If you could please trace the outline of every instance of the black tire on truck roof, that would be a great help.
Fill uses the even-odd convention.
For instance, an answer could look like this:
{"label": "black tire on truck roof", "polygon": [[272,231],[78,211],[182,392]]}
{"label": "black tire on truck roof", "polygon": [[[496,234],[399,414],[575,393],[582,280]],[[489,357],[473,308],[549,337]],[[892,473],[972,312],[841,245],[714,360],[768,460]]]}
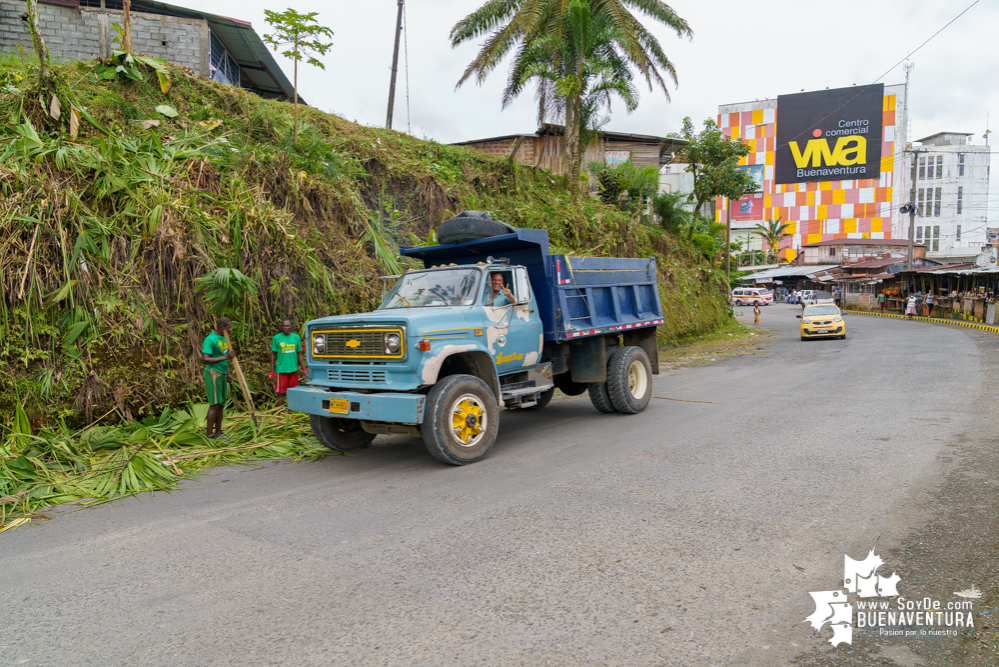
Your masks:
{"label": "black tire on truck roof", "polygon": [[442,244],[449,244],[515,233],[517,229],[506,223],[495,220],[485,212],[477,211],[463,211],[454,217],[441,223],[437,231],[438,242]]}

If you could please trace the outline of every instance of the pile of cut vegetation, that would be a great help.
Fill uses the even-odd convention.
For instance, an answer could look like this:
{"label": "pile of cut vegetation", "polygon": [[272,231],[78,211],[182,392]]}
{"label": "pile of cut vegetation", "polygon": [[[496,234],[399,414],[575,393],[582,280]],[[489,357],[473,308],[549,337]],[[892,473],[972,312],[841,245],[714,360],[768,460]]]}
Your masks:
{"label": "pile of cut vegetation", "polygon": [[91,61],[57,65],[54,94],[37,86],[37,64],[15,55],[0,58],[0,372],[6,377],[0,392],[1,435],[11,437],[18,405],[33,431],[97,423],[136,422],[200,398],[202,368],[195,359],[217,313],[229,314],[236,322],[234,346],[251,385],[266,402],[269,340],[283,317],[292,316],[297,329],[313,317],[367,310],[376,306],[381,294],[380,275],[399,270],[398,246],[430,243],[438,223],[462,209],[483,210],[513,226],[547,228],[555,252],[583,255],[657,255],[666,324],[661,329],[663,342],[711,330],[726,319],[723,279],[676,238],[651,225],[629,228],[629,216],[588,196],[573,202],[558,177],[463,148],[422,141],[397,132],[365,127],[313,109],[303,109],[297,144],[292,143],[292,107],[170,67],[158,72],[138,62],[138,80],[115,74],[115,69]]}

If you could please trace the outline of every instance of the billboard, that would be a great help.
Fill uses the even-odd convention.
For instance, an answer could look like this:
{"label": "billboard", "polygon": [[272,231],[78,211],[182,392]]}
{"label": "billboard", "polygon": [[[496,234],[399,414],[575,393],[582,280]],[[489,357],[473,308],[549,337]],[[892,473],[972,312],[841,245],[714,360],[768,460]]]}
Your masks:
{"label": "billboard", "polygon": [[778,96],[777,109],[775,165],[775,184],[838,180],[873,179],[880,177],[884,84],[871,85]]}
{"label": "billboard", "polygon": [[763,194],[764,182],[764,165],[750,165],[739,167],[739,169],[748,172],[756,184],[758,193],[744,196],[732,204],[731,219],[735,221],[762,221],[764,217],[764,198]]}

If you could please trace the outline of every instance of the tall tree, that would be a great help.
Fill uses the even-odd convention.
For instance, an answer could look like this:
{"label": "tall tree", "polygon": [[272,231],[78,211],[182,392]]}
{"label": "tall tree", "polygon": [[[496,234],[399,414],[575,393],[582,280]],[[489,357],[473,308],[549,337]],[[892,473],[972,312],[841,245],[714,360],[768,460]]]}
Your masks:
{"label": "tall tree", "polygon": [[592,15],[588,0],[572,0],[565,14],[561,17],[562,31],[560,35],[544,34],[525,48],[512,70],[503,98],[504,108],[532,82],[537,83],[538,119],[540,124],[549,119],[565,123],[565,175],[570,182],[578,181],[586,139],[595,139],[596,131],[605,121],[600,117],[604,109],[609,110],[614,93],[623,100],[629,113],[637,108],[638,96],[633,84],[633,75],[615,42],[619,36],[606,17]]}
{"label": "tall tree", "polygon": [[[689,117],[684,119],[683,126],[680,136],[689,142],[680,151],[682,158],[688,165],[686,170],[694,175],[694,187],[693,196],[695,201],[694,216],[698,217],[705,202],[715,197],[722,196],[735,200],[756,191],[756,184],[746,170],[738,169],[739,159],[749,154],[749,147],[740,141],[727,138],[713,121],[709,119],[704,122],[704,130],[695,134],[692,122]],[[692,224],[689,237],[693,238],[694,228]]]}
{"label": "tall tree", "polygon": [[[453,48],[484,35],[489,35],[475,59],[468,66],[456,85],[460,86],[473,77],[481,84],[492,70],[496,68],[508,53],[515,51],[510,82],[515,85],[520,79],[514,75],[525,70],[522,59],[535,42],[547,36],[559,42],[567,40],[570,32],[568,19],[570,13],[565,0],[490,0],[453,26],[450,36]],[[624,62],[638,70],[650,87],[659,86],[669,100],[669,93],[663,73],[676,84],[676,70],[663,51],[657,39],[638,21],[629,8],[635,8],[654,20],[670,28],[680,37],[692,37],[692,32],[686,21],[660,0],[583,0],[589,7],[592,17],[605,21]],[[569,188],[578,189],[579,133],[582,116],[582,92],[578,86],[565,85],[553,92],[562,99],[565,111],[567,152],[570,164],[566,174]],[[517,86],[508,85],[508,91]]]}
{"label": "tall tree", "polygon": [[134,48],[131,32],[130,0],[123,0],[122,38],[121,43],[122,50],[132,54]]}
{"label": "tall tree", "polygon": [[787,231],[790,223],[780,223],[780,216],[775,220],[768,220],[765,224],[757,224],[751,233],[761,238],[765,244],[767,261],[776,261],[779,250],[779,243],[786,237],[790,235]]}
{"label": "tall tree", "polygon": [[331,38],[334,33],[327,27],[319,26],[316,21],[317,12],[300,13],[290,8],[281,13],[265,9],[265,19],[276,31],[272,34],[265,34],[263,39],[277,51],[279,47],[290,46],[288,50],[282,52],[283,56],[294,59],[294,129],[293,144],[297,145],[298,127],[298,105],[297,84],[298,62],[305,59],[307,63],[325,70],[325,66],[316,56],[324,55],[333,44],[320,41],[323,36]]}
{"label": "tall tree", "polygon": [[33,45],[40,62],[40,67],[39,76],[40,82],[43,87],[51,87],[52,83],[52,76],[50,67],[48,50],[40,29],[37,4],[37,0],[27,0],[27,14],[29,29],[32,36]]}

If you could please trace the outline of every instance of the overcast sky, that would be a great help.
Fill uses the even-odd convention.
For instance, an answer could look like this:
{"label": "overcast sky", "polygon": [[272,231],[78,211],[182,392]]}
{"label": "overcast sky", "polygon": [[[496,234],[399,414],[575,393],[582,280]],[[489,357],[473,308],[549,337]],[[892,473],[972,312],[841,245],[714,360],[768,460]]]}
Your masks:
{"label": "overcast sky", "polygon": [[[667,100],[661,90],[642,88],[639,108],[629,116],[618,103],[606,130],[658,135],[679,130],[682,118],[689,115],[697,122],[717,114],[718,105],[773,97],[782,94],[880,82],[893,84],[905,81],[901,65],[879,80],[880,76],[969,6],[973,0],[839,0],[831,3],[812,0],[677,0],[669,5],[692,26],[693,40],[682,39],[648,19],[644,20],[676,67],[679,80]],[[500,102],[508,67],[499,67],[481,87],[472,82],[455,90],[456,81],[477,52],[477,43],[452,49],[447,36],[455,23],[478,7],[484,0],[407,0],[410,123],[412,134],[446,143],[530,131],[537,128],[536,107],[532,91],[503,111]],[[251,21],[259,34],[267,32],[263,9],[282,10],[293,3],[296,10],[319,12],[318,21],[334,30],[334,45],[325,58],[326,70],[305,66],[299,73],[300,91],[309,104],[367,125],[385,125],[396,6],[396,0],[265,0],[174,0],[177,4]],[[971,132],[974,144],[982,144],[987,112],[993,111],[992,126],[999,128],[999,52],[994,45],[999,6],[995,0],[982,0],[911,57],[915,66],[910,79],[910,137],[916,139],[940,131]],[[405,63],[401,57],[394,128],[407,131]],[[291,62],[277,57],[291,78]],[[999,202],[999,194],[993,186],[989,198]]]}

